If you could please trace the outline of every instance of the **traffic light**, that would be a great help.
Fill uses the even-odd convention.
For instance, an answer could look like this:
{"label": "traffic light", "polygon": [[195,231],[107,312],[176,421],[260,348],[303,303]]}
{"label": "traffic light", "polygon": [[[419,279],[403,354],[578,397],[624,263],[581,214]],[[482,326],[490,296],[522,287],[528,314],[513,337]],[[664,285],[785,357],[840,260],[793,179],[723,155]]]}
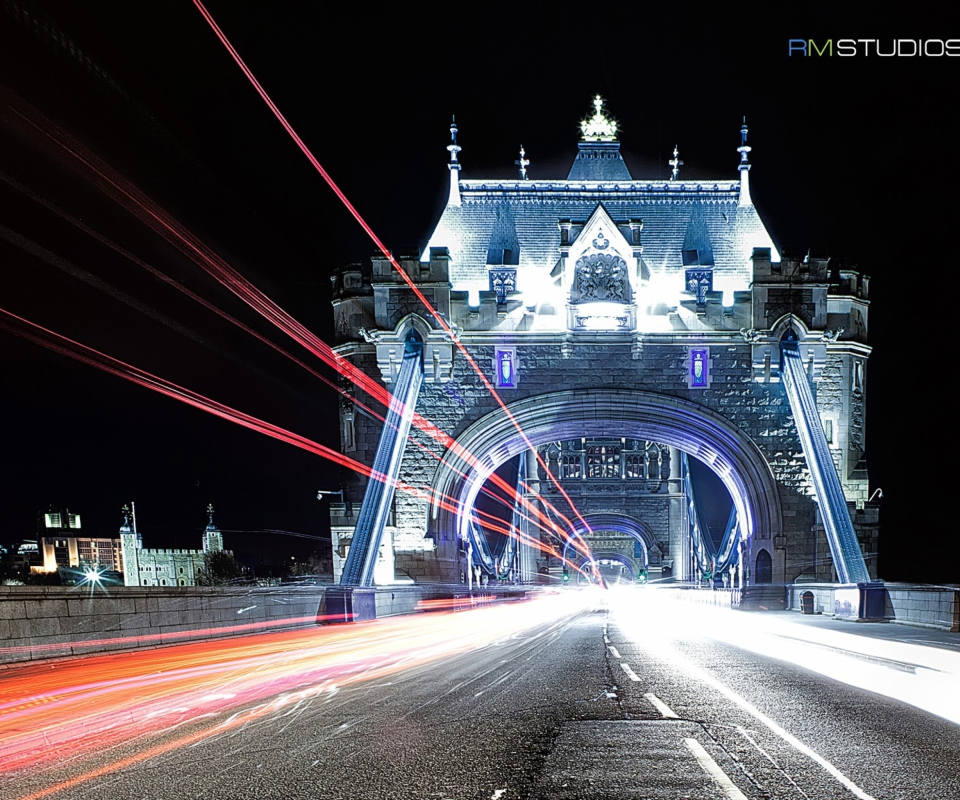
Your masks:
{"label": "traffic light", "polygon": [[562,582],[569,582],[569,567],[565,564],[562,569]]}

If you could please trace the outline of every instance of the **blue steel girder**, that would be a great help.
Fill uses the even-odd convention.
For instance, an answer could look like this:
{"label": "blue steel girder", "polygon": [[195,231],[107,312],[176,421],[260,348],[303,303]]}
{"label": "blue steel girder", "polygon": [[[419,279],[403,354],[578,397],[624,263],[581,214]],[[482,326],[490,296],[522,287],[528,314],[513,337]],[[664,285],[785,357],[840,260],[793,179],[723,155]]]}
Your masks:
{"label": "blue steel girder", "polygon": [[341,579],[341,586],[371,586],[384,530],[392,503],[396,484],[418,396],[423,380],[422,341],[417,333],[412,330],[406,340],[401,367],[391,395],[389,408],[372,466],[373,473],[368,481],[360,513]]}
{"label": "blue steel girder", "polygon": [[799,351],[795,346],[783,345],[781,355],[781,379],[786,391],[796,423],[798,434],[812,479],[830,550],[841,583],[868,582],[870,578],[848,510],[845,497],[820,419]]}

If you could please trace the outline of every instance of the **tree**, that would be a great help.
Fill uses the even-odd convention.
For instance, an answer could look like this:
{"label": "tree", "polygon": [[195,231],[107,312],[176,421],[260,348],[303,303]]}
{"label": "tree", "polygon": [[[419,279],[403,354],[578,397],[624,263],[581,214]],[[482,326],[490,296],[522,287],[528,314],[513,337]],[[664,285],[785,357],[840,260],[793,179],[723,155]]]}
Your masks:
{"label": "tree", "polygon": [[204,564],[197,573],[197,585],[206,586],[221,585],[232,581],[242,576],[243,570],[231,551],[220,551],[207,553],[204,558]]}

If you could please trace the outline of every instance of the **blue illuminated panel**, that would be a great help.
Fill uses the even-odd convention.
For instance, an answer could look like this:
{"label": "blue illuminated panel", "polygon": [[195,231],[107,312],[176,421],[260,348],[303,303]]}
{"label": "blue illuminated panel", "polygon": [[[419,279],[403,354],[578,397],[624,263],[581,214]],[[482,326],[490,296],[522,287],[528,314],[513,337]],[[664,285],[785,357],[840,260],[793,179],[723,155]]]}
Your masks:
{"label": "blue illuminated panel", "polygon": [[690,388],[706,388],[709,384],[709,352],[707,348],[692,348],[689,352],[689,384]]}
{"label": "blue illuminated panel", "polygon": [[517,369],[515,348],[505,348],[497,347],[495,350],[495,359],[494,363],[495,371],[495,384],[497,388],[516,388],[517,382]]}

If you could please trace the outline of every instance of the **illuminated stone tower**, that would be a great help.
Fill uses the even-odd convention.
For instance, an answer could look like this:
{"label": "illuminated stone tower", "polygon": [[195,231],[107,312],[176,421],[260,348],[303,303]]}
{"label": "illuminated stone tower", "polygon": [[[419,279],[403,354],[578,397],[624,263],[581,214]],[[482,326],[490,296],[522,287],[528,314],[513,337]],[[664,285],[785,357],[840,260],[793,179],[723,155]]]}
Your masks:
{"label": "illuminated stone tower", "polygon": [[[399,446],[398,479],[421,491],[396,493],[383,508],[381,559],[393,560],[394,579],[460,581],[478,565],[493,578],[528,580],[557,572],[559,561],[528,545],[509,547],[498,534],[481,534],[493,474],[516,487],[527,502],[522,509],[502,507],[501,518],[521,529],[522,538],[561,552],[565,536],[583,538],[631,572],[693,581],[714,571],[736,574],[748,583],[818,578],[865,581],[875,572],[876,510],[868,501],[864,407],[866,397],[868,278],[825,257],[780,254],[751,199],[746,123],[740,131],[738,177],[711,181],[684,181],[676,147],[669,181],[634,178],[621,154],[617,125],[598,96],[582,126],[576,156],[566,178],[536,177],[522,149],[516,180],[464,179],[455,124],[451,129],[449,200],[423,252],[397,259],[432,307],[426,308],[383,257],[342,269],[333,279],[337,352],[393,390],[402,374],[405,349],[416,336],[422,380],[402,398],[451,439],[432,437],[414,425],[406,447]],[[733,510],[726,540],[706,543],[687,466],[692,457],[707,466],[727,490]],[[383,449],[383,423],[345,400],[340,417],[343,451],[370,465]],[[345,503],[331,507],[336,571],[342,570],[365,497],[364,480],[345,479]],[[494,385],[509,414],[484,387],[472,364]],[[434,314],[449,322],[454,334],[445,333]]]}

